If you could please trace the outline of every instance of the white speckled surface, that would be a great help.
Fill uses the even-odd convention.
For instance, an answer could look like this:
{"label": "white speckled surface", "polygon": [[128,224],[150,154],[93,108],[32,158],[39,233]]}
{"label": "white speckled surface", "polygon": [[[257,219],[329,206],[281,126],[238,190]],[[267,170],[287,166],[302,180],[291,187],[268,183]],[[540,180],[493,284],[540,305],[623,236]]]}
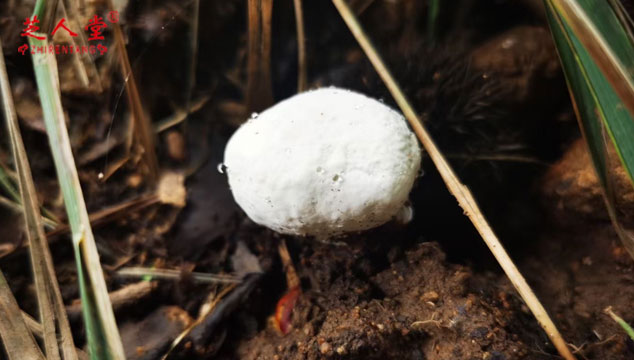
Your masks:
{"label": "white speckled surface", "polygon": [[281,233],[299,235],[311,235],[323,238],[376,227],[390,220],[399,210],[407,199],[420,167],[421,151],[415,136],[409,129],[403,116],[380,102],[355,92],[330,87],[302,93],[281,102],[252,118],[238,129],[227,144],[224,162],[233,194],[236,201],[253,221]]}

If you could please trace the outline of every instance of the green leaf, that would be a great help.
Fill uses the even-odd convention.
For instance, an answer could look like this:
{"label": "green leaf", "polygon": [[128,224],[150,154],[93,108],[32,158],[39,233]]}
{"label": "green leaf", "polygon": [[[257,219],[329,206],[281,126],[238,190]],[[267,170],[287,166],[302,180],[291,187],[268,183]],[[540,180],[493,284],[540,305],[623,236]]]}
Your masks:
{"label": "green leaf", "polygon": [[612,8],[606,0],[544,0],[547,16],[561,61],[580,126],[589,148],[596,172],[603,187],[609,214],[621,239],[629,253],[634,257],[634,240],[620,224],[614,204],[611,184],[609,160],[607,148],[611,142],[630,178],[634,180],[634,120],[633,116],[634,102],[630,100],[629,94],[634,92],[634,83],[630,69],[634,69],[634,49],[628,31],[620,21],[617,15],[618,8]]}

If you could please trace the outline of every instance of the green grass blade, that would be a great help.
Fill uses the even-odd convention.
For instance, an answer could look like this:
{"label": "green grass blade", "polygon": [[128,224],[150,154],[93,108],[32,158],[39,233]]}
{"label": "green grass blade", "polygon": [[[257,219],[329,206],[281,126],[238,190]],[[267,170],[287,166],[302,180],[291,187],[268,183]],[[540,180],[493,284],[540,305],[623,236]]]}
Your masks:
{"label": "green grass blade", "polygon": [[428,4],[427,29],[427,38],[430,43],[434,43],[436,39],[437,34],[439,11],[440,13],[440,0],[430,0]]}
{"label": "green grass blade", "polygon": [[[82,306],[91,358],[102,360],[125,358],[123,349],[99,259],[99,257],[90,224],[66,127],[64,114],[60,96],[55,56],[47,51],[33,53],[33,65],[49,141],[71,229],[77,266]],[[30,38],[31,48],[43,46],[48,46],[48,41]]]}
{"label": "green grass blade", "polygon": [[[609,65],[600,66],[587,47],[586,32],[578,36],[579,24],[573,26],[567,22],[569,18],[561,14],[556,6],[557,0],[545,0],[546,13],[562,64],[577,117],[583,134],[587,142],[596,172],[603,188],[608,212],[618,234],[629,253],[634,259],[634,239],[622,226],[619,221],[613,198],[607,147],[612,143],[630,177],[634,179],[634,118],[603,69]],[[599,14],[603,20],[600,26],[591,27],[604,31],[603,37],[610,37],[609,46],[617,47],[616,38],[621,40],[620,46],[615,56],[628,56],[631,51],[632,57],[630,61],[634,61],[634,51],[627,30],[621,25],[608,2],[589,0],[577,2],[590,5],[594,15]],[[627,79],[623,79],[621,85],[630,83],[630,74]],[[583,36],[585,41],[580,40]]]}
{"label": "green grass blade", "polygon": [[609,307],[604,310],[606,314],[608,314],[626,333],[633,341],[634,339],[634,328],[631,326],[619,316],[615,313],[613,312],[611,307]]}

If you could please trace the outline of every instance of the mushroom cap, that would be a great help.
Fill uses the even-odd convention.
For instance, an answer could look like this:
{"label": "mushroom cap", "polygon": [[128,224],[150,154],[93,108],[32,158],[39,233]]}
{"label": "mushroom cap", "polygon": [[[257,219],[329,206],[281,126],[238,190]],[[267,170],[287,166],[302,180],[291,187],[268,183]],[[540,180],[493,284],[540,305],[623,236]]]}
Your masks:
{"label": "mushroom cap", "polygon": [[325,238],[368,229],[384,224],[396,215],[407,199],[420,167],[421,151],[415,136],[408,127],[402,115],[381,102],[352,91],[331,87],[301,93],[279,103],[259,114],[255,114],[233,134],[226,147],[224,162],[234,199],[253,221],[283,234],[308,235]]}

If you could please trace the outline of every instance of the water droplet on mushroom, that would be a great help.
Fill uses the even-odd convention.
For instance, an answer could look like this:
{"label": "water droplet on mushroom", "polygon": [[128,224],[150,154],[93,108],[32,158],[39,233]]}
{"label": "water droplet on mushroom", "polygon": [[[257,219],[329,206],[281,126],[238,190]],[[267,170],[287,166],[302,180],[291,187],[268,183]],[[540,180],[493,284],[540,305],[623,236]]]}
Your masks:
{"label": "water droplet on mushroom", "polygon": [[219,163],[217,166],[217,171],[222,174],[224,174],[227,167],[226,166],[224,163]]}
{"label": "water droplet on mushroom", "polygon": [[250,120],[252,119],[256,119],[259,115],[257,112],[253,112],[251,115]]}
{"label": "water droplet on mushroom", "polygon": [[342,181],[342,177],[338,174],[335,174],[332,179],[335,182],[340,182]]}

